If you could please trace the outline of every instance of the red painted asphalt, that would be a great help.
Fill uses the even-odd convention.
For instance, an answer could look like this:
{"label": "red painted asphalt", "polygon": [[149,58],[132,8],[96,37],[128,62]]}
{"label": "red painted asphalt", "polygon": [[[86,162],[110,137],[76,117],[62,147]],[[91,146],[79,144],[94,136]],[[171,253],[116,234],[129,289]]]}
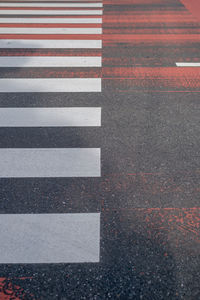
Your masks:
{"label": "red painted asphalt", "polygon": [[197,20],[200,20],[200,1],[198,0],[181,0],[181,1],[185,6]]}

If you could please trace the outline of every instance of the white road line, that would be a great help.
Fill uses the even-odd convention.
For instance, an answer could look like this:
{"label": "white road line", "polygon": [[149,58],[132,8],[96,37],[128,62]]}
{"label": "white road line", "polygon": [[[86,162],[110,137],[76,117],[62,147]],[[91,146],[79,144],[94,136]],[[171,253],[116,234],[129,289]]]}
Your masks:
{"label": "white road line", "polygon": [[103,7],[103,4],[101,3],[14,3],[2,2],[4,3],[0,3],[0,7],[59,7],[57,8],[62,7],[95,7],[99,8]]}
{"label": "white road line", "polygon": [[200,67],[200,63],[190,62],[191,63],[187,62],[178,62],[177,61],[176,66],[181,67]]}
{"label": "white road line", "polygon": [[18,28],[10,27],[6,28],[4,27],[0,27],[0,34],[102,34],[102,28]]}
{"label": "white road line", "polygon": [[100,242],[100,213],[79,213],[77,214],[0,214],[0,240],[2,241],[0,247],[0,263],[2,264],[25,263],[23,264],[40,263],[92,263],[99,262]]}
{"label": "white road line", "polygon": [[38,10],[14,10],[0,9],[0,15],[102,15],[102,10],[63,10],[48,10],[44,9]]}
{"label": "white road line", "polygon": [[0,148],[0,178],[46,178],[50,177],[54,178],[61,177],[101,177],[100,156],[100,148]]}
{"label": "white road line", "polygon": [[66,107],[68,108],[63,107],[59,108],[55,107],[49,108],[34,108],[0,108],[0,127],[73,127],[82,126],[101,126],[101,108],[97,107],[78,107],[74,108]]}
{"label": "white road line", "polygon": [[[53,3],[58,2],[94,2],[94,0],[35,0],[37,2],[49,2]],[[20,2],[32,2],[33,0],[20,0]],[[8,0],[8,2],[11,2],[18,3],[18,0]],[[102,2],[102,0],[97,1],[100,2]]]}
{"label": "white road line", "polygon": [[0,92],[6,93],[10,93],[15,92],[13,93],[24,92],[62,92],[101,92],[101,78],[55,78],[51,79],[47,78],[11,78],[7,79],[0,79]]}
{"label": "white road line", "polygon": [[0,56],[0,68],[3,67],[57,67],[101,67],[102,63],[102,58],[100,57],[96,57],[72,56],[41,56]]}
{"label": "white road line", "polygon": [[102,18],[40,18],[16,18],[11,17],[13,18],[0,18],[0,24],[3,23],[9,23],[32,24],[54,24],[52,23],[61,24],[66,24],[70,23],[75,24],[98,24],[102,23]]}
{"label": "white road line", "polygon": [[102,41],[100,40],[52,40],[46,40],[20,39],[0,39],[0,48],[23,48],[30,49],[35,48],[33,49],[42,48],[52,48],[50,49],[56,48],[54,49],[63,48],[61,49],[68,48],[70,49],[75,48],[85,48],[83,49],[98,48],[96,49],[102,48]]}

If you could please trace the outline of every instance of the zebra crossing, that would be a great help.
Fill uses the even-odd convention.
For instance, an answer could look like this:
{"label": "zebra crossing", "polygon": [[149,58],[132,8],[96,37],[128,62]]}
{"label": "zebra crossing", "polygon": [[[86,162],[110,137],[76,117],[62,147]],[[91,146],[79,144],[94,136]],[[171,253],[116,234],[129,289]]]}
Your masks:
{"label": "zebra crossing", "polygon": [[101,34],[102,32],[103,31],[99,28],[41,28],[43,29],[37,28],[1,28],[0,33],[3,34],[45,34]]}
{"label": "zebra crossing", "polygon": [[67,48],[72,49],[76,48],[81,49],[86,49],[91,48],[100,49],[102,46],[101,40],[52,40],[54,39],[48,40],[34,40],[30,39],[25,40],[21,39],[22,40],[14,39],[9,39],[3,40],[2,38],[0,48],[13,48],[28,49],[52,48],[63,49]]}
{"label": "zebra crossing", "polygon": [[55,18],[57,17],[51,18],[47,18],[49,17],[44,18],[40,17],[41,18],[36,18],[28,17],[30,18],[22,17],[24,18],[18,17],[12,17],[14,18],[5,17],[7,18],[1,17],[1,24],[7,23],[22,24],[20,25],[27,24],[70,24],[94,24],[101,24],[102,22],[102,18],[87,18],[89,17],[81,18]]}
{"label": "zebra crossing", "polygon": [[[39,7],[57,7],[55,8],[62,7],[79,7],[77,8],[84,7],[101,7],[103,6],[102,3],[55,3],[40,3]],[[0,3],[0,7],[34,7],[38,7],[38,3],[11,3],[3,2],[5,3]]]}
{"label": "zebra crossing", "polygon": [[11,57],[2,56],[1,58],[0,56],[0,63],[1,67],[19,67],[23,65],[23,67],[101,67],[101,57],[66,57],[65,56],[61,57],[51,56],[53,57],[37,57],[29,56],[23,57],[19,56]]}
{"label": "zebra crossing", "polygon": [[99,240],[100,214],[96,213],[84,214],[23,214],[19,215],[15,214],[1,215],[0,221],[1,231],[1,237],[4,241],[0,248],[0,263],[61,263],[59,262],[72,263],[97,262],[99,261]]}
{"label": "zebra crossing", "polygon": [[[0,71],[4,68],[18,68],[23,68],[27,71],[31,68],[52,68],[50,73],[54,73],[54,68],[71,68],[66,78],[48,77],[35,78],[31,77],[16,78],[4,76],[0,78],[0,93],[35,93],[36,97],[42,93],[101,93],[101,76],[90,77],[90,68],[101,68],[102,64],[101,52],[102,44],[102,22],[103,6],[102,1],[85,0],[59,1],[27,1],[5,1],[0,3],[0,47],[2,51],[0,55]],[[5,241],[0,246],[0,264],[35,263],[74,263],[99,262],[100,254],[100,213],[60,213],[16,214],[0,214],[0,239]],[[101,148],[38,148],[37,144],[35,148],[0,148],[0,179],[10,179],[23,178],[25,185],[28,178],[52,178],[101,177]],[[19,128],[58,127],[101,127],[101,107],[84,107],[84,101],[82,107],[70,107],[66,106],[58,107],[9,107],[0,107],[0,128]],[[61,56],[56,54],[52,55],[46,50],[64,49],[71,52]],[[47,55],[34,55],[34,50],[43,49]],[[83,76],[79,70],[84,67],[88,69],[88,76]],[[92,53],[93,49],[99,51],[97,55]],[[26,49],[33,52],[27,54]],[[79,52],[75,52],[77,48]]]}
{"label": "zebra crossing", "polygon": [[10,92],[101,92],[101,80],[98,78],[83,78],[79,79],[75,78],[59,79],[52,79],[42,78],[38,79],[22,78],[11,79],[0,79],[0,92],[5,92],[3,93]]}
{"label": "zebra crossing", "polygon": [[[42,85],[39,90],[30,82],[26,92],[16,92],[17,80],[1,87],[8,91],[0,93],[0,154],[1,160],[0,197],[1,201],[0,230],[1,235],[0,258],[0,298],[11,299],[134,299],[169,299],[197,297],[199,282],[197,277],[199,233],[199,173],[200,165],[197,153],[199,149],[199,68],[199,23],[181,3],[194,0],[104,0],[102,7],[59,6],[62,4],[84,4],[103,3],[99,0],[2,0],[1,3],[12,3],[11,7],[1,6],[0,10],[15,10],[16,14],[0,15],[0,39],[6,46],[0,49],[0,79],[9,80],[21,79],[38,81],[53,79],[48,92],[40,92],[48,87]],[[61,79],[102,79],[102,92],[59,92],[51,92]],[[18,15],[18,11],[51,11],[100,10],[104,9],[103,15]],[[75,158],[73,167],[68,165],[69,154]],[[103,109],[103,120],[101,128],[101,109]],[[13,6],[16,2],[27,6]],[[93,172],[89,178],[87,172]],[[19,90],[25,89],[22,84]],[[38,91],[30,92],[33,88]]]}
{"label": "zebra crossing", "polygon": [[74,108],[67,107],[57,108],[59,107],[49,108],[32,108],[0,108],[0,127],[72,127],[70,126],[76,127],[80,126],[82,127],[97,126],[101,126],[101,108],[95,107],[72,107]]}
{"label": "zebra crossing", "polygon": [[101,15],[103,11],[99,10],[71,10],[67,11],[59,10],[45,10],[47,9],[36,10],[32,9],[34,10],[2,10],[0,13],[0,15],[38,15]]}

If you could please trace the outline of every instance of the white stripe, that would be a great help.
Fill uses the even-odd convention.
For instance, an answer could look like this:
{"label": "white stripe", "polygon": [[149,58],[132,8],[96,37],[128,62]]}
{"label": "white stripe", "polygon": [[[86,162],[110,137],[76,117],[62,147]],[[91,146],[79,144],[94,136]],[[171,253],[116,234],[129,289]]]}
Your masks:
{"label": "white stripe", "polygon": [[102,29],[100,28],[17,28],[11,27],[7,28],[3,27],[0,27],[0,34],[102,34]]}
{"label": "white stripe", "polygon": [[9,79],[0,79],[0,91],[5,93],[10,92],[16,92],[14,93],[23,92],[101,92],[101,78],[64,78],[66,79],[60,78],[53,79],[45,78],[33,78],[35,79],[29,78],[11,78]]}
{"label": "white stripe", "polygon": [[0,263],[5,264],[22,263],[26,264],[35,263],[74,263],[99,262],[100,242],[100,213],[84,213],[82,214],[0,214],[0,238],[1,242],[0,249]]}
{"label": "white stripe", "polygon": [[33,48],[35,49],[40,48],[71,48],[69,49],[76,48],[82,48],[86,49],[93,48],[102,48],[102,41],[100,40],[40,40],[24,39],[26,40],[20,39],[0,39],[0,48],[24,48],[28,49]]}
{"label": "white stripe", "polygon": [[85,107],[67,108],[63,107],[59,108],[55,107],[51,108],[34,108],[0,108],[0,127],[64,127],[87,126],[101,126],[101,108],[89,107]]}
{"label": "white stripe", "polygon": [[4,3],[0,3],[0,7],[97,7],[99,8],[103,7],[102,3],[10,3],[2,2]]}
{"label": "white stripe", "polygon": [[190,62],[192,63],[184,62],[186,63],[181,62],[177,62],[176,65],[176,66],[181,67],[200,67],[200,63]]}
{"label": "white stripe", "polygon": [[42,9],[44,10],[0,10],[0,15],[102,15],[102,10],[63,10],[48,10]]}
{"label": "white stripe", "polygon": [[66,24],[70,23],[75,24],[94,24],[98,23],[98,24],[102,23],[102,18],[0,18],[0,24],[3,23],[12,23],[31,24],[49,24],[53,23],[62,24]]}
{"label": "white stripe", "polygon": [[[89,1],[94,2],[94,0],[20,0],[20,2],[34,2],[32,1],[41,2],[52,2],[50,3],[59,2],[91,2]],[[8,0],[8,2],[17,2],[15,3],[19,2],[16,0]],[[102,0],[97,1],[100,2],[102,2]]]}
{"label": "white stripe", "polygon": [[40,178],[53,177],[51,178],[60,177],[100,177],[100,148],[0,148],[0,178],[26,178],[24,177]]}
{"label": "white stripe", "polygon": [[0,56],[0,68],[3,67],[101,67],[102,63],[102,59],[101,57],[97,57],[71,56],[41,56]]}

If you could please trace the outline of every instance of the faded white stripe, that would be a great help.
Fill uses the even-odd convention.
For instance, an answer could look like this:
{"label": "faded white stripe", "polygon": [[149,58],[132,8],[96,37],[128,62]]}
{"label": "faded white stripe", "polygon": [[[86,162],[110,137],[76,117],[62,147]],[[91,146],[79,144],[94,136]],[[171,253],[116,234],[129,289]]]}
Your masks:
{"label": "faded white stripe", "polygon": [[0,23],[12,23],[31,24],[50,24],[54,23],[61,24],[66,24],[70,23],[75,24],[94,24],[98,23],[98,24],[102,23],[102,18],[27,18],[23,17],[25,18],[0,18]]}
{"label": "faded white stripe", "polygon": [[101,67],[102,63],[102,58],[100,57],[94,57],[74,56],[44,56],[41,57],[37,56],[0,56],[0,68],[3,67]]}
{"label": "faded white stripe", "polygon": [[0,91],[5,93],[10,92],[16,92],[14,93],[21,92],[101,92],[101,78],[66,78],[65,79],[61,78],[52,79],[42,78],[38,78],[34,79],[30,78],[12,78],[10,79],[0,79]]}
{"label": "faded white stripe", "polygon": [[68,108],[63,107],[59,108],[55,107],[49,108],[34,108],[0,108],[0,127],[64,127],[87,126],[101,126],[101,108],[95,107],[75,107]]}
{"label": "faded white stripe", "polygon": [[102,15],[102,10],[63,10],[47,10],[43,9],[39,10],[15,10],[9,9],[11,10],[4,9],[6,10],[2,9],[0,11],[0,15]]}
{"label": "faded white stripe", "polygon": [[176,66],[181,67],[200,67],[200,63],[190,62],[191,63],[187,62],[178,62],[177,61]]}
{"label": "faded white stripe", "polygon": [[4,148],[0,150],[0,178],[23,178],[30,177],[34,178],[61,177],[100,177],[100,148]]}
{"label": "faded white stripe", "polygon": [[34,263],[74,263],[99,262],[100,242],[100,213],[84,213],[82,214],[0,214],[0,240],[2,241],[0,247],[0,264],[21,263],[27,264]]}
{"label": "faded white stripe", "polygon": [[[38,2],[52,2],[50,3],[59,2],[91,2],[89,1],[94,2],[94,0],[86,0],[88,1],[84,0],[35,0]],[[20,2],[31,2],[34,0],[20,0]],[[16,2],[17,4],[17,0],[10,0],[7,2],[13,1],[11,2]],[[97,2],[102,2],[102,0],[100,0]]]}
{"label": "faded white stripe", "polygon": [[0,34],[102,34],[102,28],[17,28],[11,27],[7,28],[3,27],[0,27]]}
{"label": "faded white stripe", "polygon": [[4,3],[0,3],[0,7],[95,7],[100,8],[104,5],[101,3],[32,3],[14,3],[2,2]]}
{"label": "faded white stripe", "polygon": [[69,49],[76,48],[82,48],[86,49],[93,48],[102,48],[102,41],[100,40],[45,40],[19,39],[0,39],[0,48],[28,48],[26,49],[35,48],[33,49],[42,48],[71,48]]}

